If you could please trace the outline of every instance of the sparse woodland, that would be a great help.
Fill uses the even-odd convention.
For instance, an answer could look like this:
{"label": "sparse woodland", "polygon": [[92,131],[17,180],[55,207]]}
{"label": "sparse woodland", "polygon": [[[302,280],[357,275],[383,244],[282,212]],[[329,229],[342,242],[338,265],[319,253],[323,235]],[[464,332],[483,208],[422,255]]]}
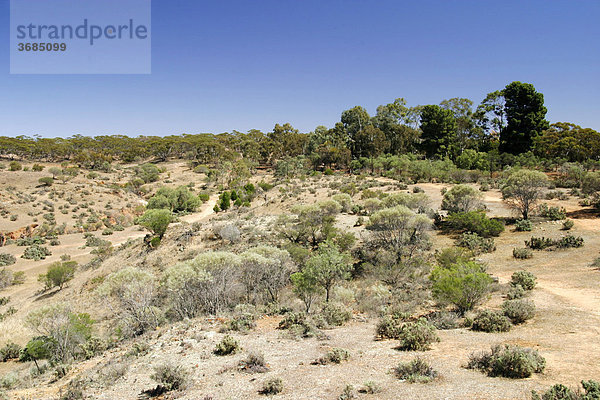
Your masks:
{"label": "sparse woodland", "polygon": [[376,399],[600,399],[600,288],[600,133],[571,123],[548,124],[542,95],[530,84],[514,82],[488,96],[476,107],[470,99],[453,98],[434,105],[408,107],[404,98],[378,107],[375,117],[359,106],[343,112],[339,123],[304,134],[283,123],[268,133],[257,131],[159,137],[104,136],[57,139],[0,136],[0,398],[73,400],[78,399],[199,398]]}

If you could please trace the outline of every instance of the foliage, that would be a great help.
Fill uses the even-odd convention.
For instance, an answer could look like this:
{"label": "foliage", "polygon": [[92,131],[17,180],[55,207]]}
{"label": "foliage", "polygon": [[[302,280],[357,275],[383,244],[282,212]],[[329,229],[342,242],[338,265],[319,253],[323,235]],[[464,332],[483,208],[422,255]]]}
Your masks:
{"label": "foliage", "polygon": [[51,177],[43,177],[38,179],[38,182],[42,185],[49,187],[50,185],[51,187],[54,182],[54,179]]}
{"label": "foliage", "polygon": [[421,114],[421,136],[422,140],[421,145],[422,149],[428,157],[438,156],[442,157],[450,155],[450,146],[454,138],[456,130],[456,121],[452,112],[437,105],[428,105],[423,107]]}
{"label": "foliage", "polygon": [[566,218],[566,210],[562,207],[550,207],[544,203],[539,206],[538,211],[539,215],[552,221],[563,220]]}
{"label": "foliage", "polygon": [[580,126],[570,123],[559,122],[551,124],[549,128],[544,131],[533,139],[535,153],[549,159],[557,157],[564,158],[573,162],[582,162],[588,159],[597,159],[600,155],[600,133],[590,128],[581,128]]}
{"label": "foliage", "polygon": [[519,211],[522,215],[524,219],[528,219],[531,212],[534,208],[539,200],[543,191],[548,185],[548,178],[543,172],[521,169],[510,174],[501,189],[503,198],[509,205]]}
{"label": "foliage", "polygon": [[352,314],[350,310],[346,309],[344,306],[331,303],[327,303],[321,310],[318,315],[322,320],[325,326],[319,326],[317,327],[342,326],[352,318]]}
{"label": "foliage", "polygon": [[469,262],[452,265],[450,268],[435,267],[431,275],[431,279],[433,282],[433,296],[439,301],[444,304],[453,304],[461,314],[471,309],[481,301],[487,295],[492,280],[488,274],[484,272],[482,266],[475,262],[469,261]]}
{"label": "foliage", "polygon": [[239,362],[238,367],[241,370],[248,373],[264,373],[269,371],[263,354],[258,352],[249,352],[245,358]]}
{"label": "foliage", "polygon": [[516,299],[512,300],[508,300],[503,303],[502,308],[505,315],[515,324],[520,324],[532,318],[535,314],[535,305],[532,300],[520,299]]}
{"label": "foliage", "polygon": [[400,325],[396,339],[399,341],[398,350],[421,351],[430,349],[431,343],[440,341],[437,335],[435,327],[429,323],[426,319],[422,318],[413,322],[405,322]]}
{"label": "foliage", "polygon": [[532,223],[530,220],[526,219],[521,219],[516,221],[515,226],[516,231],[522,232],[527,231],[532,231]]}
{"label": "foliage", "polygon": [[525,290],[531,290],[535,287],[536,283],[536,278],[534,274],[530,272],[526,271],[517,271],[512,274],[511,279],[511,285],[515,286],[519,285]]}
{"label": "foliage", "polygon": [[136,223],[146,228],[159,238],[163,237],[169,225],[172,221],[172,215],[170,210],[166,209],[151,209],[146,211],[143,215],[136,220]]}
{"label": "foliage", "polygon": [[500,233],[504,231],[504,225],[499,221],[494,219],[490,219],[482,212],[473,211],[465,213],[454,213],[449,215],[447,219],[447,225],[451,230],[459,232],[472,232],[477,234],[482,237],[487,238],[494,236],[499,236]]}
{"label": "foliage", "polygon": [[18,171],[22,170],[22,164],[16,161],[11,161],[9,164],[9,171]]}
{"label": "foliage", "polygon": [[147,205],[147,209],[167,209],[174,213],[182,213],[195,211],[201,202],[200,198],[191,193],[187,186],[180,186],[174,189],[167,187],[161,187],[152,198],[150,198]]}
{"label": "foliage", "polygon": [[514,248],[513,251],[513,257],[517,259],[529,259],[533,257],[533,253],[531,249],[527,248]]}
{"label": "foliage", "polygon": [[151,376],[151,378],[163,386],[166,391],[179,390],[185,388],[189,379],[189,374],[181,365],[177,365],[166,363],[154,367],[154,372]]}
{"label": "foliage", "polygon": [[471,354],[467,368],[474,369],[478,369],[492,377],[499,376],[516,379],[521,378],[528,378],[534,373],[541,373],[545,368],[546,361],[536,350],[509,345],[497,345],[492,347],[490,352],[475,353]]}
{"label": "foliage", "polygon": [[501,312],[489,310],[481,310],[475,317],[472,324],[471,328],[476,331],[491,332],[506,332],[510,330],[511,326],[510,320],[504,315]]}
{"label": "foliage", "polygon": [[332,348],[323,356],[314,361],[313,364],[318,364],[322,365],[331,364],[339,364],[343,361],[350,359],[350,354],[348,350],[341,348]]}
{"label": "foliage", "polygon": [[44,290],[49,290],[57,286],[61,291],[65,284],[74,278],[74,274],[77,267],[77,262],[73,261],[59,262],[52,263],[48,268],[46,274],[39,274],[38,281],[44,283]]}
{"label": "foliage", "polygon": [[490,253],[496,250],[496,246],[493,238],[485,238],[480,236],[476,233],[465,232],[460,236],[456,242],[457,246],[470,250],[474,255],[478,255],[482,253]]}
{"label": "foliage", "polygon": [[262,387],[260,391],[261,394],[268,395],[274,395],[278,394],[282,392],[284,387],[283,382],[281,378],[269,378],[264,382]]}
{"label": "foliage", "polygon": [[541,237],[531,237],[529,241],[525,241],[526,246],[532,249],[537,250],[541,250],[556,247],[560,249],[571,248],[578,248],[584,246],[584,239],[581,237],[576,237],[572,235],[568,235],[555,240],[549,238]]}
{"label": "foliage", "polygon": [[572,229],[574,225],[574,221],[570,219],[568,219],[564,221],[562,225],[562,230],[568,230]]}
{"label": "foliage", "polygon": [[14,264],[16,262],[16,258],[13,255],[4,253],[0,253],[0,267],[3,267]]}
{"label": "foliage", "polygon": [[21,258],[28,259],[37,261],[45,259],[48,256],[52,255],[51,251],[45,247],[37,244],[27,247],[24,252]]}
{"label": "foliage", "polygon": [[484,207],[482,201],[482,195],[478,190],[468,185],[461,184],[454,186],[444,194],[441,207],[443,210],[447,210],[451,213],[463,213],[480,210]]}
{"label": "foliage", "polygon": [[394,373],[397,378],[413,383],[427,383],[436,378],[439,374],[430,365],[427,361],[419,357],[418,357],[408,362],[400,362],[397,367],[394,368]]}
{"label": "foliage", "polygon": [[225,335],[222,340],[218,343],[213,351],[213,353],[219,356],[224,356],[233,354],[240,350],[240,346],[238,341],[230,335]]}
{"label": "foliage", "polygon": [[19,358],[22,349],[19,345],[13,342],[7,342],[4,346],[0,348],[0,362],[6,362],[6,361]]}
{"label": "foliage", "polygon": [[540,396],[536,391],[532,391],[532,400],[596,400],[600,399],[600,382],[590,380],[588,381],[581,381],[584,391],[583,393],[578,390],[577,391],[573,390],[562,384],[556,384],[554,385]]}
{"label": "foliage", "polygon": [[143,165],[136,166],[134,170],[135,171],[135,175],[145,183],[155,182],[159,179],[160,171],[156,165],[152,164],[141,164]]}

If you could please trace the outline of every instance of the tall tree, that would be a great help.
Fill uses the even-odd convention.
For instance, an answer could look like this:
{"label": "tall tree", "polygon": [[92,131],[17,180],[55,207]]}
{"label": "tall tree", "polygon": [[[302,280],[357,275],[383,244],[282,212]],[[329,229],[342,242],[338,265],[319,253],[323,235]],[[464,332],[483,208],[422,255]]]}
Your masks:
{"label": "tall tree", "polygon": [[372,118],[373,124],[382,131],[385,135],[388,145],[386,152],[393,154],[402,154],[411,151],[418,140],[419,134],[418,130],[408,125],[413,121],[409,118],[412,117],[411,109],[406,107],[406,101],[402,98],[398,98],[392,103],[385,105],[380,105],[377,109],[377,115]]}
{"label": "tall tree", "polygon": [[366,110],[362,106],[357,106],[349,110],[344,111],[341,117],[341,121],[347,133],[349,146],[354,158],[378,156],[384,152],[387,146],[385,135],[380,129],[373,126],[371,118]]}
{"label": "tall tree", "polygon": [[544,97],[542,93],[537,92],[532,84],[516,81],[509,84],[503,89],[502,94],[505,100],[505,107],[507,126],[500,132],[500,151],[515,154],[526,152],[531,150],[534,138],[540,134],[543,130],[548,129],[549,123],[545,118],[547,110],[544,104]]}
{"label": "tall tree", "polygon": [[452,144],[452,152],[453,158],[461,154],[466,149],[476,147],[478,136],[477,134],[479,130],[473,119],[473,101],[466,98],[451,98],[440,103],[441,107],[452,112],[456,123],[456,130],[455,137]]}
{"label": "tall tree", "polygon": [[422,136],[421,148],[425,153],[427,157],[442,156],[449,156],[450,145],[456,132],[456,121],[452,111],[444,109],[437,105],[425,105],[421,113],[421,126]]}

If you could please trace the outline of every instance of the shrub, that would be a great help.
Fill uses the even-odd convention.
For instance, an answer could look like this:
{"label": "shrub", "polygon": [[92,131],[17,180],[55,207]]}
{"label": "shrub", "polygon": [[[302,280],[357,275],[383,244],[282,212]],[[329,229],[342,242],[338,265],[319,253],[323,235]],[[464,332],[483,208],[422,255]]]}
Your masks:
{"label": "shrub", "polygon": [[531,211],[535,206],[539,200],[544,190],[548,185],[548,178],[543,172],[522,169],[512,173],[510,175],[501,189],[504,200],[512,207],[518,210],[522,215],[524,219],[528,219]]}
{"label": "shrub", "polygon": [[440,311],[434,311],[426,316],[427,319],[436,329],[441,330],[454,329],[458,327],[458,322],[459,316],[456,312]]}
{"label": "shrub", "polygon": [[503,303],[502,308],[505,315],[515,324],[520,324],[531,318],[535,315],[535,305],[532,300],[520,299],[516,299],[512,300],[508,300]]}
{"label": "shrub", "polygon": [[67,282],[73,279],[76,267],[77,267],[77,262],[73,261],[69,261],[65,262],[55,262],[48,267],[46,274],[39,274],[38,281],[44,284],[44,289],[47,290],[57,287],[61,290]]}
{"label": "shrub", "polygon": [[194,212],[200,204],[200,199],[188,190],[190,189],[186,186],[180,186],[174,189],[167,187],[161,187],[152,198],[150,198],[147,205],[147,209],[167,209],[174,213]]}
{"label": "shrub", "polygon": [[411,383],[427,383],[436,378],[438,374],[426,361],[419,357],[418,357],[408,362],[400,362],[398,366],[394,369],[394,373],[398,379],[406,380]]}
{"label": "shrub", "polygon": [[538,211],[539,215],[543,217],[553,221],[562,220],[566,218],[566,211],[564,208],[554,207],[556,206],[550,207],[545,203],[539,206]]}
{"label": "shrub", "polygon": [[516,221],[515,226],[516,231],[522,232],[527,231],[532,231],[533,226],[531,221],[526,219],[521,219]]}
{"label": "shrub", "polygon": [[490,253],[496,250],[496,246],[493,238],[485,238],[480,236],[476,233],[471,233],[467,232],[462,234],[456,242],[456,245],[470,250],[475,256],[482,253]]}
{"label": "shrub", "polygon": [[492,347],[490,352],[476,353],[471,354],[467,368],[474,369],[478,369],[493,377],[499,376],[516,379],[521,378],[528,378],[534,373],[540,373],[544,370],[546,361],[538,352],[532,349],[509,345],[497,345]]}
{"label": "shrub", "polygon": [[5,362],[12,359],[18,359],[20,356],[21,348],[19,345],[12,342],[8,342],[1,348],[0,349],[0,362]]}
{"label": "shrub", "polygon": [[568,219],[564,221],[562,225],[562,230],[568,230],[572,229],[574,225],[574,221],[569,219]]}
{"label": "shrub", "polygon": [[177,390],[185,388],[188,381],[188,373],[182,366],[166,363],[155,367],[154,372],[150,377],[164,387],[166,391]]}
{"label": "shrub", "polygon": [[48,255],[49,256],[53,254],[45,247],[37,244],[35,244],[26,248],[21,258],[28,259],[37,261],[45,259]]}
{"label": "shrub", "polygon": [[514,248],[513,251],[513,257],[517,259],[529,259],[533,257],[533,253],[531,249],[527,248]]}
{"label": "shrub", "polygon": [[447,210],[451,213],[464,213],[483,209],[482,194],[474,188],[468,185],[460,184],[453,187],[444,194],[441,206],[442,210]]}
{"label": "shrub", "polygon": [[160,170],[156,165],[152,164],[143,164],[138,166],[134,168],[136,176],[140,179],[145,183],[149,183],[154,182],[158,180],[160,174]]}
{"label": "shrub", "polygon": [[45,167],[43,165],[37,164],[33,164],[32,169],[33,171],[38,172],[42,171]]}
{"label": "shrub", "polygon": [[172,220],[172,215],[170,211],[166,209],[151,209],[153,210],[148,210],[140,217],[136,221],[136,223],[146,228],[159,238],[163,237],[168,227]]}
{"label": "shrub", "polygon": [[352,318],[352,313],[347,309],[343,306],[329,303],[323,307],[321,311],[318,315],[324,321],[324,326],[316,326],[320,327],[337,326],[341,326],[347,322]]}
{"label": "shrub", "polygon": [[562,384],[557,384],[553,386],[547,391],[540,396],[536,391],[532,391],[532,400],[596,400],[600,399],[600,382],[591,380],[589,381],[581,381],[585,393],[581,393],[579,390],[575,391]]}
{"label": "shrub", "polygon": [[552,239],[543,237],[531,237],[529,241],[526,240],[525,243],[526,246],[534,250],[542,250],[551,247],[555,245],[555,243]]}
{"label": "shrub", "polygon": [[465,248],[461,247],[449,247],[451,248],[446,248],[438,252],[436,252],[435,257],[438,265],[445,268],[449,268],[453,265],[459,263],[465,263],[472,260],[473,256],[472,252]]}
{"label": "shrub", "polygon": [[476,331],[489,332],[506,332],[510,330],[511,326],[510,320],[500,312],[496,311],[488,310],[481,310],[476,316],[473,321],[471,328]]}
{"label": "shrub", "polygon": [[218,343],[213,351],[213,353],[219,356],[224,356],[228,355],[233,354],[240,350],[240,346],[238,341],[230,335],[225,335],[223,339]]}
{"label": "shrub", "polygon": [[290,312],[285,314],[283,319],[279,323],[278,329],[286,329],[295,336],[304,337],[311,337],[315,335],[315,327],[309,320],[305,313],[300,313]]}
{"label": "shrub", "polygon": [[332,197],[332,199],[338,203],[339,203],[342,208],[342,212],[343,212],[347,213],[351,211],[353,205],[352,198],[347,194],[343,193],[341,194],[337,194]]}
{"label": "shrub", "polygon": [[487,273],[483,272],[482,266],[472,261],[467,263],[455,264],[449,268],[435,267],[431,275],[431,279],[433,282],[433,294],[436,299],[444,304],[453,304],[461,314],[471,309],[481,301],[487,294],[492,281],[491,277]]}
{"label": "shrub", "polygon": [[50,185],[51,187],[54,182],[54,179],[51,177],[43,177],[38,179],[38,182],[42,185],[49,187]]}
{"label": "shrub", "polygon": [[239,369],[249,373],[264,373],[270,370],[269,369],[266,364],[263,353],[249,352],[245,359],[241,360],[238,365]]}
{"label": "shrub", "polygon": [[526,271],[517,271],[512,274],[511,279],[511,285],[516,286],[521,286],[525,290],[531,290],[535,287],[536,283],[536,278],[534,274],[530,272]]}
{"label": "shrub", "polygon": [[4,253],[0,253],[0,267],[2,267],[14,264],[16,262],[16,258],[13,255]]}
{"label": "shrub", "polygon": [[526,292],[521,285],[517,284],[518,285],[511,286],[508,292],[507,293],[507,298],[511,300],[521,298],[525,296]]}
{"label": "shrub", "polygon": [[483,212],[475,211],[464,213],[454,213],[449,215],[447,219],[447,225],[452,230],[460,232],[473,232],[483,237],[499,236],[500,233],[504,231],[504,225],[500,221],[488,218]]}
{"label": "shrub", "polygon": [[564,237],[563,237],[555,242],[555,244],[559,249],[570,248],[578,248],[583,246],[584,244],[584,239],[581,237],[576,237],[572,235],[568,235]]}
{"label": "shrub", "polygon": [[430,349],[431,343],[440,341],[438,336],[437,336],[435,327],[428,322],[423,317],[417,321],[413,322],[406,322],[401,325],[397,337],[400,343],[398,347],[399,350],[418,351],[422,351]]}
{"label": "shrub", "polygon": [[402,327],[404,323],[409,321],[410,317],[410,314],[404,313],[395,313],[388,315],[384,316],[378,323],[376,327],[376,337],[382,339],[395,339],[399,338]]}
{"label": "shrub", "polygon": [[283,382],[281,378],[270,378],[264,382],[262,388],[259,393],[266,395],[274,395],[278,394],[282,392],[284,388]]}
{"label": "shrub", "polygon": [[16,161],[11,161],[9,164],[9,171],[18,171],[22,170],[22,164]]}
{"label": "shrub", "polygon": [[314,361],[313,364],[318,364],[322,365],[331,364],[339,364],[343,361],[347,361],[350,357],[350,353],[346,350],[341,348],[333,348],[323,356]]}

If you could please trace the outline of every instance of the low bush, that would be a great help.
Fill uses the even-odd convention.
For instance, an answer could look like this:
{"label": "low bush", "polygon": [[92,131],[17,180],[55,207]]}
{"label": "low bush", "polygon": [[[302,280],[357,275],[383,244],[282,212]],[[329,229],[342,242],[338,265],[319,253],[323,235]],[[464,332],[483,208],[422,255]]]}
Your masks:
{"label": "low bush", "polygon": [[48,255],[49,256],[53,254],[45,247],[40,245],[35,244],[26,248],[21,258],[28,259],[37,261],[45,259]]}
{"label": "low bush", "polygon": [[581,381],[583,392],[579,390],[573,390],[566,386],[561,384],[554,385],[540,396],[536,391],[532,391],[532,400],[596,400],[600,399],[600,382],[592,380],[587,381]]}
{"label": "low bush", "polygon": [[568,219],[564,221],[562,225],[562,230],[568,230],[572,229],[574,225],[574,221],[569,219]]}
{"label": "low bush", "polygon": [[511,300],[516,299],[523,298],[526,294],[526,292],[521,285],[514,285],[516,286],[511,286],[507,293],[507,298]]}
{"label": "low bush", "polygon": [[16,161],[11,161],[9,164],[9,171],[18,171],[22,170],[22,164]]}
{"label": "low bush", "polygon": [[456,264],[449,268],[435,267],[430,277],[433,282],[433,295],[436,300],[443,304],[451,304],[455,306],[458,312],[462,315],[482,301],[489,291],[492,279],[488,274],[484,272],[484,268],[479,264],[470,260],[469,262]]}
{"label": "low bush", "polygon": [[427,319],[436,329],[441,330],[456,329],[459,325],[459,314],[455,312],[443,311],[436,311],[429,313],[426,317]]}
{"label": "low bush", "polygon": [[392,313],[392,314],[384,316],[378,323],[376,327],[376,337],[379,339],[396,339],[399,337],[402,325],[410,320],[410,314],[404,313]]}
{"label": "low bush", "polygon": [[274,395],[278,394],[282,392],[284,388],[283,382],[281,378],[270,378],[264,382],[262,388],[259,393],[261,394],[268,395]]}
{"label": "low bush", "polygon": [[503,303],[502,308],[505,315],[515,324],[519,324],[524,322],[534,317],[535,313],[535,305],[532,300],[520,299],[515,299],[513,300],[508,300]]}
{"label": "low bush", "polygon": [[283,319],[279,323],[278,329],[283,329],[288,330],[291,335],[295,337],[306,338],[315,336],[316,332],[316,328],[305,313],[290,312],[285,314]]}
{"label": "low bush", "polygon": [[521,220],[517,220],[515,224],[515,230],[521,232],[528,231],[532,231],[532,223],[530,220],[522,219]]}
{"label": "low bush", "polygon": [[467,368],[472,369],[477,369],[493,377],[499,376],[503,377],[516,379],[529,377],[534,373],[541,373],[545,368],[546,360],[535,350],[512,345],[497,345],[492,347],[490,352],[475,353],[471,354]]}
{"label": "low bush", "polygon": [[566,210],[562,207],[550,207],[544,203],[539,206],[538,210],[538,214],[543,217],[553,221],[562,220],[566,219]]}
{"label": "low bush", "polygon": [[0,267],[3,267],[14,264],[16,262],[16,258],[12,255],[11,254],[1,253],[0,256]]}
{"label": "low bush", "polygon": [[475,331],[490,332],[506,332],[510,330],[511,326],[510,320],[502,313],[497,311],[487,310],[483,310],[478,313],[474,319],[472,324],[471,329]]}
{"label": "low bush", "polygon": [[440,341],[434,326],[422,318],[414,322],[406,322],[401,325],[396,339],[400,342],[397,348],[399,350],[414,351],[420,351],[429,350],[432,343]]}
{"label": "low bush", "polygon": [[488,238],[488,237],[499,236],[500,233],[504,231],[504,227],[503,223],[497,220],[488,218],[483,212],[475,211],[470,211],[472,212],[450,214],[447,219],[447,227],[453,231],[462,232],[472,232],[476,233],[480,236]]}
{"label": "low bush", "polygon": [[511,278],[511,282],[510,282],[512,286],[517,286],[517,285],[521,286],[525,290],[531,290],[535,287],[536,283],[536,277],[533,273],[526,271],[517,271],[512,274]]}
{"label": "low bush", "polygon": [[317,327],[321,328],[325,328],[331,326],[342,326],[352,318],[352,313],[346,308],[344,306],[331,303],[327,303],[322,309],[318,315],[323,323],[322,325],[318,324],[317,323]]}
{"label": "low bush", "polygon": [[543,250],[547,248],[549,248],[555,245],[555,243],[552,239],[543,237],[531,237],[530,240],[524,242],[526,246],[534,250]]}
{"label": "low bush", "polygon": [[484,208],[482,201],[482,194],[476,189],[468,185],[462,184],[454,186],[443,194],[443,198],[441,206],[441,210],[447,210],[451,213],[463,213],[480,210]]}
{"label": "low bush", "polygon": [[571,248],[578,248],[583,246],[584,244],[584,239],[581,237],[576,237],[572,235],[568,235],[564,237],[563,237],[555,242],[557,247],[560,249]]}
{"label": "low bush", "polygon": [[513,257],[517,259],[529,259],[533,257],[533,253],[531,249],[527,248],[514,248],[513,251]]}
{"label": "low bush", "polygon": [[154,368],[154,372],[150,377],[164,387],[166,391],[178,390],[186,387],[189,378],[189,374],[182,366],[165,363],[167,364],[162,364]]}
{"label": "low bush", "polygon": [[230,335],[225,335],[221,342],[218,343],[213,351],[213,353],[219,356],[224,356],[234,354],[241,349],[238,341]]}
{"label": "low bush", "polygon": [[428,383],[437,377],[438,373],[432,368],[428,362],[419,357],[418,357],[408,362],[400,362],[398,366],[393,370],[397,378],[413,383]]}
{"label": "low bush", "polygon": [[313,364],[325,365],[328,364],[339,364],[343,361],[350,359],[350,354],[348,350],[341,348],[332,348],[323,356],[314,361]]}
{"label": "low bush", "polygon": [[74,278],[74,274],[77,267],[77,262],[73,261],[67,261],[65,262],[55,262],[48,267],[46,274],[40,274],[38,277],[38,281],[44,284],[44,290],[49,290],[57,286],[61,291],[65,284]]}
{"label": "low bush", "polygon": [[496,250],[494,239],[490,238],[485,238],[480,236],[476,233],[467,233],[462,234],[456,242],[457,246],[468,249],[475,255],[483,253],[490,253]]}
{"label": "low bush", "polygon": [[250,352],[244,359],[239,362],[238,367],[241,370],[248,373],[264,373],[269,371],[263,354],[256,352]]}
{"label": "low bush", "polygon": [[5,362],[9,360],[15,359],[19,359],[21,350],[22,350],[20,346],[19,345],[12,342],[8,342],[1,348],[0,349],[0,362]]}

